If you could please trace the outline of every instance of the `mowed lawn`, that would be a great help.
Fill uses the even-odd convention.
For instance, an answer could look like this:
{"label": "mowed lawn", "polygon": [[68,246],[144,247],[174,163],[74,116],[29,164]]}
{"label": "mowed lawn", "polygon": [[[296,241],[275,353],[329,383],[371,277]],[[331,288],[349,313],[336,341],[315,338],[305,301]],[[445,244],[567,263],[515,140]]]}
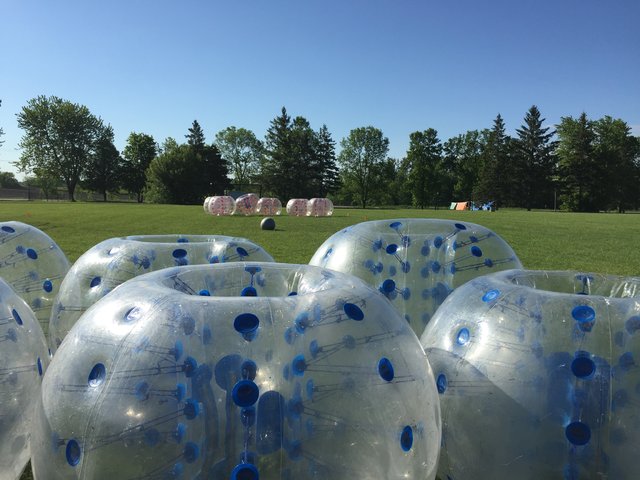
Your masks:
{"label": "mowed lawn", "polygon": [[55,240],[72,262],[92,246],[108,238],[131,235],[184,234],[222,235],[244,237],[264,247],[278,262],[295,263],[307,263],[318,247],[332,234],[348,226],[368,220],[410,218],[442,218],[477,223],[494,231],[511,245],[527,269],[562,270],[575,270],[633,276],[640,276],[640,214],[580,214],[542,211],[502,210],[492,212],[398,209],[336,209],[333,216],[317,218],[276,216],[276,231],[263,231],[260,227],[261,217],[215,217],[205,214],[201,206],[154,205],[115,203],[0,202],[0,221],[14,220],[30,224],[42,230]]}

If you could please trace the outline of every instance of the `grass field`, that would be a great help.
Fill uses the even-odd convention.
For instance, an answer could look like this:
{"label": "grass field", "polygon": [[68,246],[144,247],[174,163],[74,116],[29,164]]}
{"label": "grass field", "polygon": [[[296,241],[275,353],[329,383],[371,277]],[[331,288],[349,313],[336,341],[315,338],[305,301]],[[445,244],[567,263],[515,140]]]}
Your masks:
{"label": "grass field", "polygon": [[[415,217],[452,219],[481,224],[497,233],[509,243],[528,269],[575,270],[633,276],[640,276],[640,214],[574,214],[555,212],[530,212],[515,210],[501,210],[497,212],[480,212],[437,210],[337,209],[332,217],[318,218],[276,217],[276,231],[261,231],[259,217],[213,217],[205,214],[200,206],[144,205],[133,204],[0,202],[0,221],[14,220],[30,224],[44,231],[56,241],[72,262],[86,250],[103,240],[119,236],[153,234],[213,234],[245,237],[261,245],[279,262],[296,263],[307,263],[324,240],[334,233],[350,225],[369,220]],[[21,480],[31,480],[31,473],[27,470]]]}
{"label": "grass field", "polygon": [[575,270],[623,275],[640,276],[640,214],[575,214],[556,212],[530,212],[518,210],[500,210],[496,212],[480,212],[443,210],[337,209],[332,217],[316,218],[276,216],[276,231],[264,231],[260,229],[260,217],[213,217],[205,214],[200,206],[153,205],[137,204],[2,202],[0,206],[0,221],[16,220],[35,226],[51,236],[73,262],[86,250],[103,240],[119,236],[153,234],[213,234],[245,237],[264,247],[278,262],[293,263],[307,263],[315,251],[327,237],[347,226],[369,220],[413,217],[454,219],[480,224],[496,232],[511,245],[527,269]]}

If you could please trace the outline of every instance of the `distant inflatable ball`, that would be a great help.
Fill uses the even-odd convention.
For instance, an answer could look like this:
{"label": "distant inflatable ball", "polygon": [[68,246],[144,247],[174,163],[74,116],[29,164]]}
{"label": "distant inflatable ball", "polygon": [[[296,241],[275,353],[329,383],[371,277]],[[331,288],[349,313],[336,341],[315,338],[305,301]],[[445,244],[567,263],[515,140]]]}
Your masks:
{"label": "distant inflatable ball", "polygon": [[253,193],[249,193],[239,196],[235,201],[235,207],[234,214],[239,215],[254,215],[257,213],[258,203],[259,199],[257,195]]}
{"label": "distant inflatable ball", "polygon": [[70,264],[65,255],[55,242],[45,233],[33,226],[19,222],[0,222],[0,275],[27,303],[35,314],[43,330],[47,334],[50,314],[54,299],[66,274],[70,268]]}
{"label": "distant inflatable ball", "polygon": [[458,480],[563,478],[568,479],[638,479],[638,446],[640,442],[640,368],[640,277],[628,278],[586,273],[511,270],[477,278],[458,288],[437,311],[421,338],[434,372],[441,402],[443,425],[443,442],[438,477]]}
{"label": "distant inflatable ball", "polygon": [[439,408],[435,381],[418,339],[385,298],[355,277],[310,266],[247,262],[215,266],[186,266],[153,272],[126,282],[86,312],[57,351],[45,378],[34,423],[32,466],[37,479],[114,478],[192,478],[273,480],[290,479],[434,479],[441,436]]}
{"label": "distant inflatable ball", "polygon": [[0,279],[0,433],[0,480],[17,480],[30,458],[29,442],[31,422],[41,385],[42,378],[49,361],[45,338],[38,321],[30,308],[11,288],[6,282]]}
{"label": "distant inflatable ball", "polygon": [[275,198],[260,198],[257,204],[257,215],[280,215],[282,210],[282,205],[279,199]]}
{"label": "distant inflatable ball", "polygon": [[203,209],[205,213],[210,213],[209,210],[209,205],[213,197],[206,197],[203,203]]}
{"label": "distant inflatable ball", "polygon": [[290,199],[287,203],[286,207],[286,211],[289,216],[306,216],[307,212],[308,204],[308,199],[301,199]]}
{"label": "distant inflatable ball", "polygon": [[234,212],[235,208],[235,200],[230,196],[214,196],[209,198],[208,203],[205,199],[205,205],[207,213],[216,216],[223,216],[230,215]]}
{"label": "distant inflatable ball", "polygon": [[333,204],[330,199],[326,198],[312,198],[307,205],[307,216],[331,216],[333,213]]}
{"label": "distant inflatable ball", "polygon": [[274,219],[270,217],[266,217],[261,221],[260,225],[262,230],[275,230],[276,225]]}
{"label": "distant inflatable ball", "polygon": [[484,274],[512,268],[520,268],[521,264],[515,253],[507,243],[492,231],[474,223],[431,219],[400,219],[364,222],[347,228],[333,235],[322,244],[311,259],[310,264],[324,267],[358,276],[387,296],[410,324],[419,336],[436,310],[454,289],[471,279]]}
{"label": "distant inflatable ball", "polygon": [[87,251],[75,262],[69,274],[62,283],[51,314],[49,345],[54,353],[66,335],[85,310],[120,284],[136,276],[153,271],[175,266],[198,264],[213,264],[231,262],[253,261],[274,262],[273,257],[258,245],[244,238],[223,236],[189,235],[159,235],[155,236],[132,236],[105,240]]}

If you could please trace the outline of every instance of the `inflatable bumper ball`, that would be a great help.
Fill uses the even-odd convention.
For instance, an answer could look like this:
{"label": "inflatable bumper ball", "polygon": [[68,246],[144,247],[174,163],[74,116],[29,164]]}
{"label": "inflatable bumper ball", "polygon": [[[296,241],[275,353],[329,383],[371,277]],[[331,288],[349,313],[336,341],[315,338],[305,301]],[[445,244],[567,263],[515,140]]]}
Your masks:
{"label": "inflatable bumper ball", "polygon": [[308,202],[307,209],[307,216],[331,216],[333,213],[333,204],[330,199],[326,198],[313,198]]}
{"label": "inflatable bumper ball", "polygon": [[472,223],[430,219],[401,219],[364,222],[347,228],[333,235],[322,244],[312,258],[310,264],[348,273],[358,276],[387,296],[410,324],[419,336],[433,314],[453,289],[475,277],[495,271],[521,267],[521,263],[509,245],[495,233],[481,226]]}
{"label": "inflatable bumper ball", "polygon": [[209,264],[249,261],[273,262],[273,258],[260,246],[243,238],[197,235],[184,236],[176,235],[159,235],[157,236],[133,236],[106,240],[88,250],[76,261],[61,286],[50,319],[50,329],[49,346],[54,353],[67,333],[86,309],[123,282],[142,274],[169,267],[193,264]]}
{"label": "inflatable bumper ball", "polygon": [[230,196],[215,196],[210,198],[207,208],[208,213],[215,216],[223,216],[230,215],[234,212],[235,208],[235,203],[234,199]]}
{"label": "inflatable bumper ball", "polygon": [[307,211],[308,199],[291,199],[287,202],[286,209],[287,215],[292,216],[307,216]]}
{"label": "inflatable bumper ball", "polygon": [[260,215],[267,216],[280,215],[282,210],[282,205],[279,199],[275,198],[260,198],[257,204],[257,214]]}
{"label": "inflatable bumper ball", "polygon": [[434,372],[441,402],[443,425],[443,442],[438,476],[455,480],[508,478],[527,479],[555,478],[574,479],[633,479],[639,476],[637,458],[640,441],[640,368],[640,279],[580,273],[512,270],[475,279],[456,290],[437,311],[421,338]]}
{"label": "inflatable bumper ball", "polygon": [[235,200],[235,209],[234,214],[241,215],[254,215],[257,213],[258,203],[259,199],[257,195],[252,193],[248,193],[240,196]]}
{"label": "inflatable bumper ball", "polygon": [[0,279],[0,453],[0,480],[15,480],[19,478],[30,457],[29,441],[31,422],[39,393],[43,374],[48,362],[49,357],[43,332],[33,312],[24,301],[11,288],[7,283]]}
{"label": "inflatable bumper ball", "polygon": [[209,196],[210,197],[206,197],[203,203],[203,209],[205,213],[209,214],[209,205],[213,197]]}
{"label": "inflatable bumper ball", "polygon": [[47,334],[50,314],[54,299],[66,274],[70,268],[70,264],[65,255],[55,242],[42,231],[32,226],[19,222],[0,222],[0,275],[27,303],[36,315],[43,331]]}
{"label": "inflatable bumper ball", "polygon": [[436,385],[418,339],[385,298],[355,277],[308,266],[261,263],[239,263],[216,266],[192,266],[162,270],[132,279],[95,304],[82,316],[56,354],[45,378],[35,422],[32,462],[37,479],[118,478],[303,479],[434,479],[440,442],[440,424]]}

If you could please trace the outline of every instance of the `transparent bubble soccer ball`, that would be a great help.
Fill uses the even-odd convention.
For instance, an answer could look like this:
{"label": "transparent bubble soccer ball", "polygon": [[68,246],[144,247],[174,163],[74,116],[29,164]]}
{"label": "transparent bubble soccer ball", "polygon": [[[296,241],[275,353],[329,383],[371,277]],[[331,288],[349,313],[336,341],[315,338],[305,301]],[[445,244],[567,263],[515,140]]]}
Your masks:
{"label": "transparent bubble soccer ball", "polygon": [[427,219],[400,219],[364,222],[349,227],[333,235],[321,244],[309,263],[358,276],[387,296],[410,324],[419,336],[433,314],[453,289],[475,277],[495,271],[521,267],[521,263],[509,245],[492,231],[474,223],[445,220]]}
{"label": "transparent bubble soccer ball", "polygon": [[308,201],[307,208],[307,216],[331,216],[333,213],[333,204],[329,198],[313,198]]}
{"label": "transparent bubble soccer ball", "polygon": [[156,236],[132,236],[105,240],[85,252],[74,264],[69,274],[62,283],[51,314],[49,344],[50,349],[55,352],[67,333],[86,309],[116,287],[127,280],[139,275],[164,268],[192,264],[212,264],[243,261],[260,261],[273,262],[273,258],[260,246],[244,238],[223,236],[189,235],[158,235]]}
{"label": "transparent bubble soccer ball", "polygon": [[234,212],[235,208],[235,200],[230,196],[214,196],[209,198],[208,202],[205,201],[206,212],[212,215],[217,216],[223,216],[230,215]]}
{"label": "transparent bubble soccer ball", "polygon": [[307,213],[308,201],[307,199],[301,199],[290,199],[287,203],[286,207],[286,211],[289,216],[306,216]]}
{"label": "transparent bubble soccer ball", "polygon": [[640,368],[640,279],[581,273],[512,270],[477,278],[457,289],[438,310],[425,330],[421,339],[433,368],[440,396],[443,422],[443,440],[439,476],[456,480],[511,478],[524,479],[560,478],[569,479],[638,479],[637,453],[640,442]]}
{"label": "transparent bubble soccer ball", "polygon": [[236,263],[217,266],[189,266],[157,271],[128,281],[91,307],[74,327],[54,357],[44,382],[34,435],[32,464],[38,479],[96,478],[201,478],[247,480],[294,479],[434,479],[440,441],[439,408],[434,378],[417,337],[385,298],[355,277],[308,266],[261,263]]}
{"label": "transparent bubble soccer ball", "polygon": [[70,267],[70,263],[63,252],[51,238],[39,229],[25,223],[10,221],[12,222],[0,222],[0,275],[28,304],[35,314],[43,330],[47,334],[50,314],[54,299],[65,276]]}
{"label": "transparent bubble soccer ball", "polygon": [[27,304],[12,289],[6,282],[0,279],[0,480],[13,480],[18,478],[30,458],[29,439],[30,427],[35,405],[40,391],[42,376],[47,365],[49,357],[43,332],[34,314]]}
{"label": "transparent bubble soccer ball", "polygon": [[273,215],[280,215],[282,210],[282,205],[279,199],[275,198],[268,198],[260,198],[257,204],[257,214],[266,216]]}
{"label": "transparent bubble soccer ball", "polygon": [[257,212],[259,198],[256,194],[252,193],[248,193],[238,197],[235,201],[235,207],[234,214],[241,215],[255,215]]}

